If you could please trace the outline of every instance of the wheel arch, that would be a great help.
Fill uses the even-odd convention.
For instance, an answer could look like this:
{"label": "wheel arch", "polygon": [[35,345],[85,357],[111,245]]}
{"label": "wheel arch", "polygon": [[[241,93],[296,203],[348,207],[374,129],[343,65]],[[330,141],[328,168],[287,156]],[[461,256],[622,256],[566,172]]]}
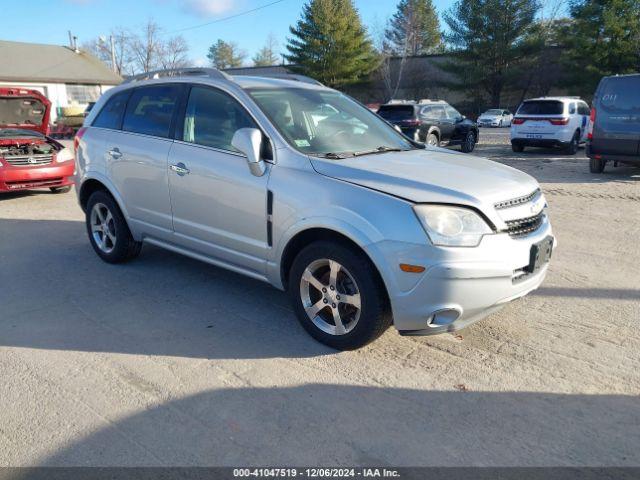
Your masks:
{"label": "wheel arch", "polygon": [[128,213],[121,198],[108,180],[98,177],[92,177],[94,176],[84,179],[81,185],[78,194],[78,201],[83,211],[86,211],[87,202],[92,194],[97,191],[100,190],[107,192],[114,200],[120,209],[128,224],[129,224],[129,218]]}
{"label": "wheel arch", "polygon": [[288,289],[290,270],[297,255],[307,246],[317,241],[333,241],[362,253],[369,261],[373,267],[383,288],[386,301],[390,305],[389,293],[382,274],[371,256],[362,245],[343,233],[329,228],[321,227],[312,227],[303,230],[295,234],[287,243],[283,250],[280,260],[280,279],[284,288]]}

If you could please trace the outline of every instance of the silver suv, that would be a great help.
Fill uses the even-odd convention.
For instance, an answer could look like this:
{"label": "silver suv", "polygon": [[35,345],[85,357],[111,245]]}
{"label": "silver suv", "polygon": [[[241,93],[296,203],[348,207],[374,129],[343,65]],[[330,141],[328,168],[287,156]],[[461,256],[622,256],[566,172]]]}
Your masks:
{"label": "silver suv", "polygon": [[350,97],[303,77],[281,78],[231,77],[214,69],[195,69],[147,74],[108,91],[91,111],[76,139],[77,191],[84,212],[89,239],[96,253],[107,263],[125,262],[138,255],[144,241],[269,283],[289,292],[300,324],[317,340],[337,349],[356,349],[378,338],[391,324],[403,335],[428,335],[458,330],[537,288],[545,277],[554,241],[544,198],[535,179],[517,170],[483,159],[415,143]]}

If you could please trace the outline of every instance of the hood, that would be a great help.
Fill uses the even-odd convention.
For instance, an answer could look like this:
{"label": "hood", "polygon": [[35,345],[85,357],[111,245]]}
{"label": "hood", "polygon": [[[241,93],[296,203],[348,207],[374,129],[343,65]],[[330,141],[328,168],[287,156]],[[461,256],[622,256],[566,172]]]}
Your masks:
{"label": "hood", "polygon": [[482,158],[438,148],[425,149],[369,155],[341,160],[334,160],[311,158],[311,162],[315,170],[320,174],[383,192],[417,203],[440,203],[470,205],[480,209],[488,215],[494,211],[493,205],[498,202],[531,194],[538,186],[537,180],[527,174],[516,169]]}
{"label": "hood", "polygon": [[39,92],[31,90],[6,88],[0,88],[0,128],[23,129],[39,132],[46,136],[48,130],[51,106],[51,102]]}

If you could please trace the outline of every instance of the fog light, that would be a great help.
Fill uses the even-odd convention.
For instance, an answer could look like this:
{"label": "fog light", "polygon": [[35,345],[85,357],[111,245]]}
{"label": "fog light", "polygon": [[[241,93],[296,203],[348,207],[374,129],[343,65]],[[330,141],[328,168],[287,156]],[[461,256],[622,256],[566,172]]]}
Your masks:
{"label": "fog light", "polygon": [[436,327],[448,325],[454,322],[459,318],[462,313],[455,309],[444,309],[434,313],[428,320],[427,323],[430,327]]}

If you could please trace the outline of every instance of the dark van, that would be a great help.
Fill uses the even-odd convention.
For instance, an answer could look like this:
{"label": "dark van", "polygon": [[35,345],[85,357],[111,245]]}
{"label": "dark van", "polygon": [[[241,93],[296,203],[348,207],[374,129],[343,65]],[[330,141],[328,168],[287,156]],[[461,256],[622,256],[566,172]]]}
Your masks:
{"label": "dark van", "polygon": [[602,173],[607,162],[636,164],[640,166],[640,74],[605,77],[601,80],[594,96],[587,147],[587,155],[590,159],[590,172],[595,173]]}

